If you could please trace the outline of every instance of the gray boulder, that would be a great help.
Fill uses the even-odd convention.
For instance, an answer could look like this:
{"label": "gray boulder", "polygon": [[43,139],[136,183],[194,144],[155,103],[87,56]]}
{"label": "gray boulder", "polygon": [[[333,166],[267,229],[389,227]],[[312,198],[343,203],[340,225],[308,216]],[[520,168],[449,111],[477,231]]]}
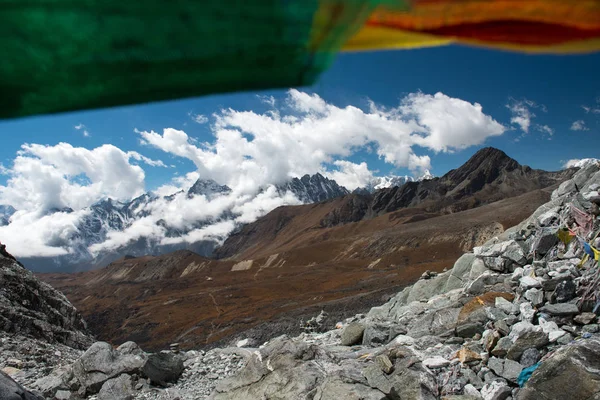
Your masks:
{"label": "gray boulder", "polygon": [[558,303],[556,304],[547,304],[540,309],[541,312],[549,314],[553,316],[569,316],[574,315],[579,313],[579,309],[578,309],[577,305],[570,303]]}
{"label": "gray boulder", "polygon": [[133,400],[134,389],[132,383],[132,377],[126,374],[122,374],[116,378],[111,379],[105,382],[102,386],[98,394],[98,400],[113,400],[117,399],[122,400]]}
{"label": "gray boulder", "polygon": [[341,335],[341,344],[345,346],[351,346],[360,343],[362,339],[365,328],[363,324],[357,322],[353,322],[344,328]]}
{"label": "gray boulder", "polygon": [[0,399],[5,400],[44,400],[44,398],[33,393],[25,389],[6,374],[0,370]]}
{"label": "gray boulder", "polygon": [[435,376],[419,363],[413,363],[414,357],[408,357],[401,360],[397,360],[398,364],[392,374],[388,375],[383,372],[377,365],[371,365],[365,369],[364,374],[370,386],[379,390],[387,395],[387,399],[396,400],[408,399],[421,400],[432,400],[436,399],[436,383]]}
{"label": "gray boulder", "polygon": [[95,342],[73,365],[73,371],[75,378],[79,381],[81,394],[90,394],[97,393],[105,382],[110,379],[118,376],[123,373],[135,373],[139,372],[146,362],[146,358],[145,354],[140,355],[127,352],[122,354],[119,350],[114,350],[110,344],[105,342]]}
{"label": "gray boulder", "polygon": [[328,400],[332,399],[357,400],[383,400],[387,399],[386,395],[379,391],[363,385],[355,383],[349,383],[336,379],[327,379],[322,385],[318,387],[313,400]]}
{"label": "gray boulder", "polygon": [[63,294],[40,280],[31,272],[14,259],[0,254],[0,331],[30,336],[51,343],[61,343],[74,348],[84,349],[91,344],[93,340],[88,334],[86,325],[79,313]]}
{"label": "gray boulder", "polygon": [[533,348],[539,349],[548,344],[549,341],[548,336],[546,333],[538,331],[529,331],[519,336],[513,344],[509,349],[506,356],[508,359],[515,360],[519,360],[524,352],[528,349]]}
{"label": "gray boulder", "polygon": [[571,280],[565,280],[559,283],[558,283],[552,295],[552,299],[557,303],[564,303],[569,301],[576,297],[576,287],[575,283]]}
{"label": "gray boulder", "polygon": [[64,390],[77,389],[74,380],[73,370],[71,366],[64,366],[53,370],[50,374],[39,379],[33,384],[33,387],[41,392],[45,396],[52,397],[60,390]]}
{"label": "gray boulder", "polygon": [[551,356],[540,364],[524,387],[519,393],[518,400],[582,399],[596,399],[600,398],[600,352],[600,339],[593,338],[577,342],[572,345],[560,348]]}
{"label": "gray boulder", "polygon": [[159,353],[149,354],[146,361],[143,365],[141,369],[142,374],[148,378],[154,385],[166,386],[168,382],[175,382],[182,375],[184,368],[183,359],[178,355],[168,352],[161,352]]}

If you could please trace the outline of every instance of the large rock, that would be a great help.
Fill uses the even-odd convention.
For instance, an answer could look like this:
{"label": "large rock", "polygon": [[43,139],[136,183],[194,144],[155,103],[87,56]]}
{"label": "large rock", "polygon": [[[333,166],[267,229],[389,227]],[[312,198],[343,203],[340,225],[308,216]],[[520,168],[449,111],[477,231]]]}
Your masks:
{"label": "large rock", "polygon": [[569,301],[576,297],[576,287],[575,283],[571,280],[565,280],[559,283],[558,283],[554,291],[552,296],[553,300],[557,303],[564,303]]}
{"label": "large rock", "polygon": [[13,258],[0,254],[0,331],[28,335],[52,343],[61,343],[74,348],[83,349],[88,347],[93,341],[87,331],[87,327],[81,316],[76,309],[63,294],[40,280]]}
{"label": "large rock", "polygon": [[98,400],[132,400],[134,392],[131,375],[123,374],[115,378],[111,379],[107,381],[102,385],[101,389],[98,394]]}
{"label": "large rock", "polygon": [[341,344],[345,346],[351,346],[360,343],[362,339],[365,328],[363,324],[357,322],[353,322],[344,328],[341,335]]}
{"label": "large rock", "polygon": [[[385,374],[377,365],[372,365],[366,368],[364,372],[367,381],[370,386],[379,390],[387,395],[386,399],[397,400],[409,399],[420,400],[433,400],[437,398],[434,394],[436,387],[435,376],[430,372],[419,364],[411,362],[412,357],[409,357],[399,360],[393,373],[390,375]],[[410,350],[406,351],[410,354]]]}
{"label": "large rock", "polygon": [[0,400],[44,400],[44,398],[32,393],[24,388],[16,382],[6,374],[0,370]]}
{"label": "large rock", "polygon": [[545,332],[533,331],[529,331],[519,336],[513,344],[509,349],[506,358],[513,360],[519,360],[524,352],[528,349],[533,348],[539,349],[546,345],[549,341],[548,336]]}
{"label": "large rock", "polygon": [[[443,292],[448,292],[448,291],[464,287],[469,281],[470,274],[473,268],[478,268],[478,265],[474,266],[474,263],[478,260],[474,254],[470,253],[466,253],[461,256],[455,263],[451,271],[443,290]],[[485,267],[482,268],[485,270]]]}
{"label": "large rock", "polygon": [[118,376],[123,373],[139,373],[146,362],[146,354],[132,354],[131,348],[123,353],[117,350],[114,350],[110,344],[105,342],[95,342],[73,365],[73,372],[75,377],[79,382],[81,386],[80,393],[84,394],[88,393],[90,394],[97,393],[105,382],[110,379]]}
{"label": "large rock", "polygon": [[341,380],[333,379],[327,379],[325,383],[318,387],[313,400],[328,400],[333,399],[346,400],[385,400],[388,398],[382,392],[360,384],[342,382]]}
{"label": "large rock", "polygon": [[166,386],[168,382],[175,382],[181,375],[184,369],[184,366],[182,358],[175,354],[168,352],[162,352],[160,353],[149,354],[146,361],[141,369],[142,374],[151,380],[151,383],[162,386]]}
{"label": "large rock", "polygon": [[62,366],[52,371],[50,374],[39,379],[34,383],[33,387],[38,390],[44,395],[51,398],[60,390],[69,390],[75,386],[73,371],[72,366]]}
{"label": "large rock", "polygon": [[541,362],[540,366],[536,369],[523,389],[519,392],[518,399],[523,400],[579,399],[600,399],[600,339],[594,338],[577,342],[572,345],[560,348],[549,358]]}
{"label": "large rock", "polygon": [[317,348],[302,341],[291,340],[284,336],[273,340],[266,346],[255,353],[248,361],[245,367],[235,376],[221,380],[217,385],[215,390],[209,398],[216,400],[251,400],[263,398],[285,398],[296,399],[305,398],[319,386],[326,376],[326,372],[313,361],[317,354]]}
{"label": "large rock", "polygon": [[574,315],[579,313],[579,309],[578,309],[577,305],[570,303],[558,303],[556,304],[547,304],[540,309],[541,312],[547,313],[554,316],[569,316]]}

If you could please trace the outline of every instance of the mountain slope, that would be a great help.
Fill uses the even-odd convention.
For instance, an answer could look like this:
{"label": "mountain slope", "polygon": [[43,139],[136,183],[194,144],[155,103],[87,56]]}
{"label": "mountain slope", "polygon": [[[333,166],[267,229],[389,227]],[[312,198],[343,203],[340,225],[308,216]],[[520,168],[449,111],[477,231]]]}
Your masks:
{"label": "mountain slope", "polygon": [[[63,236],[54,245],[65,249],[67,254],[54,257],[38,257],[22,258],[31,269],[39,271],[78,271],[104,266],[126,255],[140,256],[162,254],[182,249],[193,251],[205,256],[210,255],[216,246],[227,236],[228,230],[238,228],[242,224],[236,220],[240,215],[238,200],[233,198],[231,189],[212,180],[198,179],[188,190],[161,197],[151,193],[146,193],[128,202],[120,202],[110,199],[101,200],[83,212],[72,234]],[[286,183],[275,187],[275,197],[297,199],[291,202],[312,203],[346,195],[349,191],[319,174],[292,179]],[[0,206],[0,225],[9,220],[13,208]],[[219,224],[228,226],[218,230],[219,234],[202,234],[202,229]],[[72,208],[50,210],[50,213],[73,213]],[[255,214],[262,215],[273,207],[266,203],[266,209],[259,209]],[[115,238],[123,237],[117,245],[110,243]],[[181,210],[186,205],[193,210]],[[195,217],[196,210],[200,210]]]}
{"label": "mountain slope", "polygon": [[536,170],[523,166],[500,150],[489,147],[480,150],[459,168],[450,171],[441,177],[417,182],[409,182],[402,186],[381,190],[375,194],[370,210],[370,215],[377,215],[408,207],[420,207],[430,212],[455,212],[520,194],[533,190],[550,186],[570,178],[575,173],[573,169],[554,172]]}
{"label": "mountain slope", "polygon": [[465,250],[482,243],[525,218],[538,206],[549,199],[549,191],[534,191],[526,194],[462,212],[434,217],[427,220],[404,223],[411,218],[396,218],[390,214],[333,227],[322,227],[321,222],[326,215],[347,200],[350,195],[318,204],[282,207],[269,214],[256,227],[256,235],[278,228],[277,234],[238,255],[236,260],[210,260],[193,253],[180,251],[166,255],[123,259],[99,270],[73,274],[41,274],[40,277],[65,293],[78,308],[101,340],[120,342],[133,340],[150,349],[160,349],[173,342],[180,342],[187,348],[207,344],[221,345],[235,339],[250,337],[260,342],[269,338],[269,332],[299,332],[299,322],[325,309],[330,315],[330,324],[381,302],[383,298],[416,279],[426,270],[440,271],[450,265]]}
{"label": "mountain slope", "polygon": [[78,311],[67,299],[63,294],[40,280],[2,249],[0,253],[0,331],[16,334],[27,335],[52,343],[61,343],[74,348],[82,349],[91,344],[91,338],[88,333],[86,325]]}
{"label": "mountain slope", "polygon": [[[300,246],[298,236],[309,229],[308,225],[313,224],[310,229],[321,227],[332,227],[374,218],[389,213],[388,218],[403,223],[414,222],[445,214],[471,209],[486,204],[557,184],[571,177],[575,171],[573,169],[555,172],[536,170],[521,165],[501,151],[493,148],[484,148],[478,152],[462,166],[438,178],[405,183],[405,185],[378,190],[372,195],[354,193],[323,204],[299,208],[289,207],[277,209],[229,236],[222,246],[216,249],[214,255],[219,258],[244,258],[255,254],[254,249],[261,249],[259,254],[263,254],[266,249],[275,248],[290,241],[288,234],[294,235],[296,245]],[[298,216],[291,225],[292,215]],[[288,225],[287,231],[282,229]]]}

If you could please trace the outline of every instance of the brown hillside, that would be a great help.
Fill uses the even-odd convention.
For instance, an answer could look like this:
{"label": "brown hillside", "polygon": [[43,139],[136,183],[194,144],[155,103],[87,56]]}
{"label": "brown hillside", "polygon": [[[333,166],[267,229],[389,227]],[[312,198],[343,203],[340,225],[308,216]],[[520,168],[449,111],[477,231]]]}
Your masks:
{"label": "brown hillside", "polygon": [[155,257],[144,257],[120,260],[100,270],[75,274],[41,274],[41,278],[63,291],[84,316],[93,332],[101,339],[119,343],[133,339],[145,348],[160,349],[175,341],[188,348],[249,335],[257,339],[264,338],[255,328],[266,322],[286,317],[292,321],[287,324],[270,324],[265,335],[271,336],[298,328],[299,319],[324,308],[340,319],[381,302],[381,297],[415,280],[426,270],[441,270],[449,267],[460,254],[529,216],[535,208],[549,199],[550,189],[535,191],[465,211],[444,215],[418,209],[404,209],[372,218],[329,227],[330,214],[353,202],[351,209],[361,201],[354,195],[312,205],[278,208],[232,237],[229,246],[239,248],[234,259],[217,261],[204,258],[186,250]]}

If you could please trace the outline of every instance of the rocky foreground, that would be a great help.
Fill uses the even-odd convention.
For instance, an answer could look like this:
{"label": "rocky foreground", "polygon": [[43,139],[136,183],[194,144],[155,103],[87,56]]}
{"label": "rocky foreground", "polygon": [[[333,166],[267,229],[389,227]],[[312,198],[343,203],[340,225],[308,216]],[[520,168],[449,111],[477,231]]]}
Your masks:
{"label": "rocky foreground", "polygon": [[305,333],[295,338],[279,336],[258,347],[247,347],[251,340],[232,348],[181,352],[177,348],[148,355],[131,341],[116,348],[106,343],[96,342],[84,353],[52,347],[26,350],[28,339],[7,335],[1,338],[0,367],[30,391],[0,373],[0,399],[210,399],[214,400],[235,399],[423,399],[503,400],[510,399],[600,399],[600,327],[596,318],[600,310],[600,270],[595,256],[599,243],[600,166],[595,164],[584,168],[555,191],[550,202],[541,207],[526,221],[459,258],[452,269],[441,274],[427,273],[415,284],[405,289],[385,304],[342,322],[333,331]]}

